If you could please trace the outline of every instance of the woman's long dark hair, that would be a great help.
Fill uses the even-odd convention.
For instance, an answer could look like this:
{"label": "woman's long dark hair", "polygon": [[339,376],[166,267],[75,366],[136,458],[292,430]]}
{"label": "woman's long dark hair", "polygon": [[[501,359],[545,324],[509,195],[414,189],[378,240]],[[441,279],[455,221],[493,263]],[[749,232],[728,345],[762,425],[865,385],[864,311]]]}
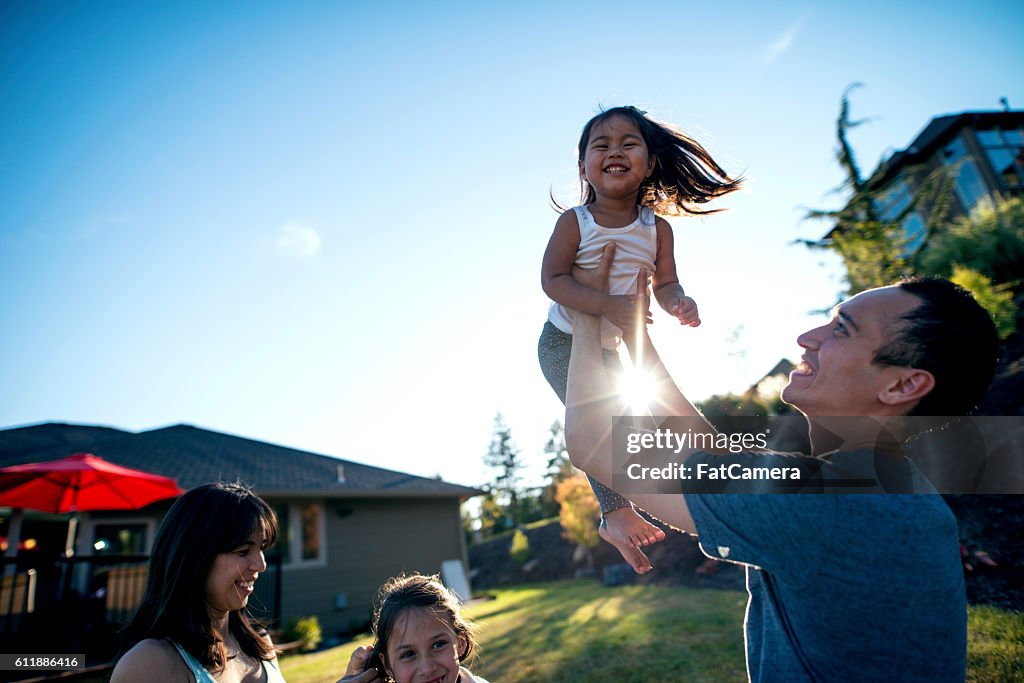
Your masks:
{"label": "woman's long dark hair", "polygon": [[[222,637],[215,632],[207,606],[206,583],[208,575],[218,554],[231,551],[246,543],[257,533],[265,540],[265,548],[273,544],[279,531],[276,516],[270,507],[250,489],[242,485],[221,482],[199,486],[183,494],[173,505],[161,524],[154,543],[144,597],[133,619],[121,632],[125,651],[141,640],[149,638],[168,638],[179,644],[208,669],[221,672],[228,660]],[[244,653],[258,659],[269,660],[275,658],[274,650],[250,622],[249,615],[241,611],[231,611],[227,625]]]}
{"label": "woman's long dark hair", "polygon": [[[650,154],[657,158],[653,172],[640,186],[637,199],[639,205],[651,207],[658,215],[704,215],[718,212],[722,209],[705,209],[700,206],[714,199],[739,189],[743,181],[742,177],[733,178],[714,160],[705,148],[686,134],[670,125],[649,118],[646,112],[632,106],[622,106],[602,111],[587,122],[583,128],[578,146],[578,161],[583,161],[592,130],[596,126],[614,117],[624,118],[634,123],[641,133]],[[594,188],[586,181],[581,172],[581,204],[589,204],[596,200]]]}

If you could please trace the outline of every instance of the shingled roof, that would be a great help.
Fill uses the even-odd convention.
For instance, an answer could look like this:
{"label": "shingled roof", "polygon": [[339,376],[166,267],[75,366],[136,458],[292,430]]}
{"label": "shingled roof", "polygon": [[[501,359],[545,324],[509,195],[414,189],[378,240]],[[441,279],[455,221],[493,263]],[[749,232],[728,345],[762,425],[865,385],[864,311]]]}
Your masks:
{"label": "shingled roof", "polygon": [[0,430],[0,467],[58,459],[77,452],[90,452],[116,464],[174,478],[183,489],[218,480],[239,480],[251,486],[263,496],[336,497],[453,497],[463,499],[482,494],[481,490],[426,478],[183,424],[135,433],[108,427],[55,423]]}

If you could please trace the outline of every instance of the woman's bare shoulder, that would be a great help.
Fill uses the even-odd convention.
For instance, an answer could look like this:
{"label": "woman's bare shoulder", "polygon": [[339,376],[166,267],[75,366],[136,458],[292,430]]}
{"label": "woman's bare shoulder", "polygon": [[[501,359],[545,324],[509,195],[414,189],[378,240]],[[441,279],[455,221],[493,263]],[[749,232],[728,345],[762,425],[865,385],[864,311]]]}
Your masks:
{"label": "woman's bare shoulder", "polygon": [[192,680],[188,669],[174,646],[168,641],[160,639],[145,639],[134,646],[119,660],[113,672],[110,683],[126,683],[144,680],[154,683],[176,683]]}

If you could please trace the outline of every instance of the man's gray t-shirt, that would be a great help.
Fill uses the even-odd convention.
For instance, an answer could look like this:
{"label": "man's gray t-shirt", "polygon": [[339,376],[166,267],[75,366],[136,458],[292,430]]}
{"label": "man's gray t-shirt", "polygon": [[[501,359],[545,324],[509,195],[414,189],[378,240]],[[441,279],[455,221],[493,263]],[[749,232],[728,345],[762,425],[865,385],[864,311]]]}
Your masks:
{"label": "man's gray t-shirt", "polygon": [[[684,485],[685,500],[695,523],[702,549],[710,557],[747,564],[748,606],[745,627],[748,672],[752,682],[849,681],[964,682],[966,670],[966,602],[956,520],[939,495],[875,494],[698,493],[700,485]],[[687,465],[734,463],[757,467],[767,456],[750,454],[718,455],[699,453],[687,460]],[[765,490],[765,482],[759,482],[756,490]]]}

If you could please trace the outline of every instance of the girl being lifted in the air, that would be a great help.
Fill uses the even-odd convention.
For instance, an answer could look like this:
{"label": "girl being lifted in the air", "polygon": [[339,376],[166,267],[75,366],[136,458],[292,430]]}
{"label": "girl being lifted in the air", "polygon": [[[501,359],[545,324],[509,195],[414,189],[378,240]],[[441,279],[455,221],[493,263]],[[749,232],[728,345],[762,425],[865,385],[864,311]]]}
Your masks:
{"label": "girl being lifted in the air", "polygon": [[[577,149],[583,204],[560,214],[544,255],[542,270],[542,288],[553,301],[538,345],[541,371],[564,404],[575,310],[602,316],[602,341],[606,367],[614,376],[623,374],[617,350],[627,319],[633,315],[637,273],[642,267],[652,274],[653,295],[663,309],[685,325],[695,327],[701,324],[695,301],[685,294],[676,274],[672,228],[660,215],[700,215],[716,212],[699,206],[739,188],[742,179],[730,177],[700,144],[671,126],[649,119],[645,112],[631,106],[611,108],[595,116],[584,126]],[[665,538],[663,532],[636,513],[629,501],[594,480],[590,482],[602,509],[601,537],[616,547],[638,574],[650,571],[650,563],[640,548]],[[608,241],[617,245],[607,294],[582,285],[572,277],[572,267],[595,268]]]}

